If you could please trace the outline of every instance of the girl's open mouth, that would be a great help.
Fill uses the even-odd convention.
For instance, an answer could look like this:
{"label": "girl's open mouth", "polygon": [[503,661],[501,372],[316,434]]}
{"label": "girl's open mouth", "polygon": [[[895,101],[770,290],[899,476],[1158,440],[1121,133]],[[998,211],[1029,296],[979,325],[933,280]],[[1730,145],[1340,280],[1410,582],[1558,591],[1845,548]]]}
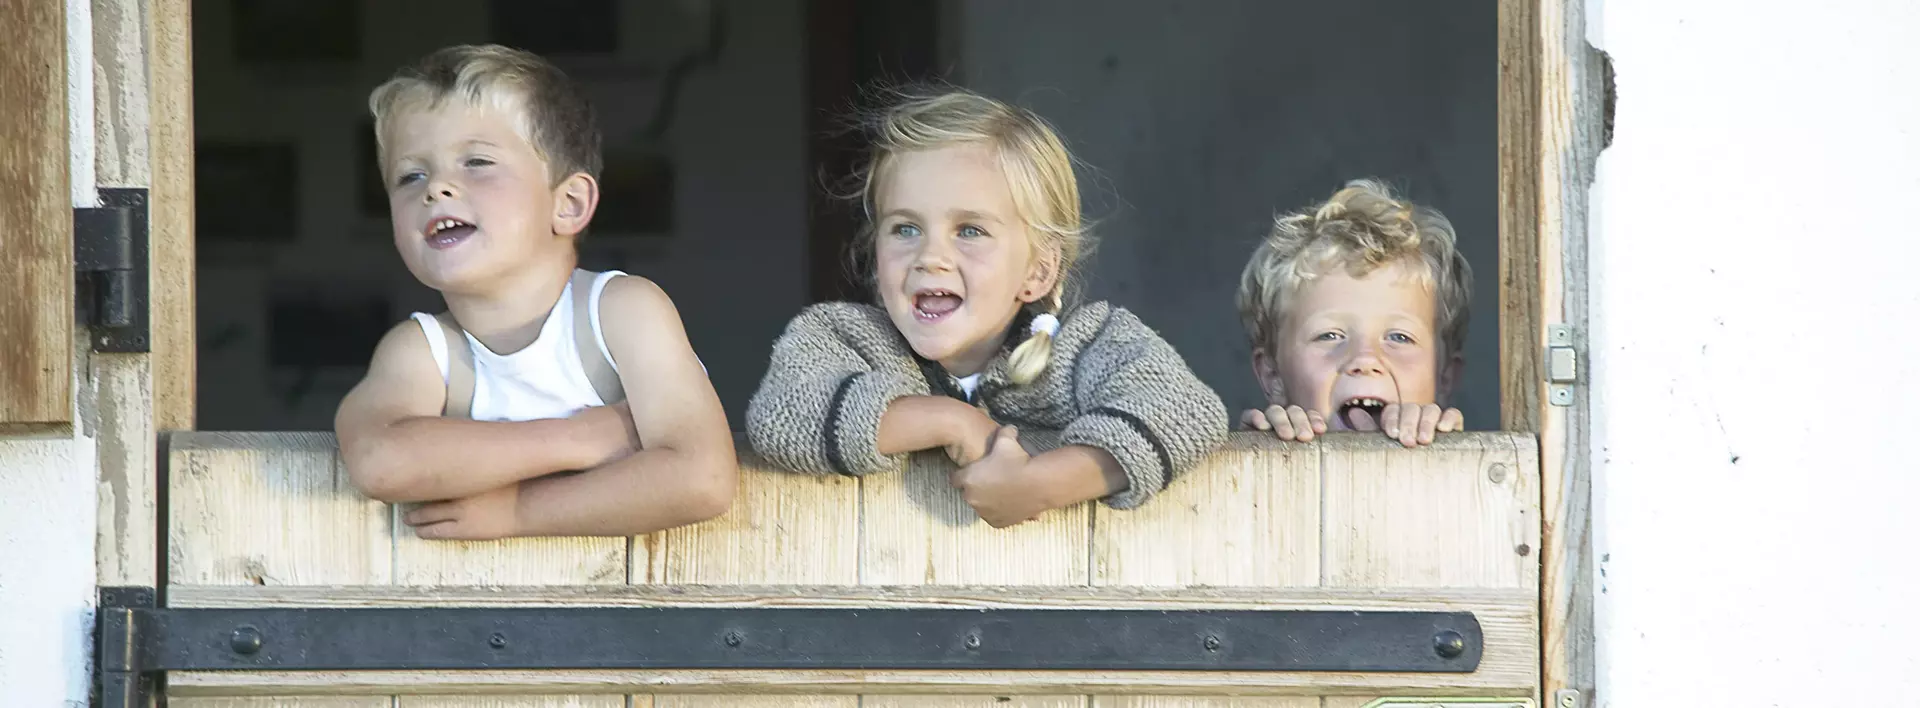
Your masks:
{"label": "girl's open mouth", "polygon": [[1336,416],[1341,423],[1353,430],[1368,431],[1383,429],[1381,417],[1387,405],[1386,400],[1375,397],[1361,396],[1351,398],[1336,407]]}
{"label": "girl's open mouth", "polygon": [[956,311],[963,304],[964,298],[950,291],[942,289],[923,289],[914,293],[914,316],[922,322],[937,322]]}

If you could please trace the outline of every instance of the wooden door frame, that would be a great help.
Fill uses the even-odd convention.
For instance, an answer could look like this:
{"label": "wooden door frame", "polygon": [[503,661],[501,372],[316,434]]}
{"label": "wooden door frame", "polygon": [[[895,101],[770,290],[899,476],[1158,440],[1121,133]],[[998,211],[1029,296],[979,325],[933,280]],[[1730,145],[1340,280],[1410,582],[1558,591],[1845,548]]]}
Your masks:
{"label": "wooden door frame", "polygon": [[[1603,145],[1608,99],[1605,58],[1585,42],[1585,0],[1498,0],[1500,258],[1499,263],[1502,408],[1502,428],[1539,435],[1543,499],[1542,654],[1545,698],[1553,708],[1569,708],[1556,693],[1577,690],[1572,706],[1595,705],[1589,457],[1586,386],[1576,386],[1573,406],[1550,405],[1543,373],[1547,326],[1565,323],[1582,332],[1586,324],[1586,208],[1593,163]],[[152,431],[193,429],[195,388],[192,77],[191,0],[147,0],[146,8],[152,222]],[[143,506],[161,517],[164,500],[149,498]],[[143,549],[122,547],[116,554],[140,553]],[[153,496],[165,485],[161,484],[143,487]],[[143,550],[152,559],[158,544]]]}
{"label": "wooden door frame", "polygon": [[[1503,428],[1538,434],[1542,471],[1541,625],[1544,701],[1554,708],[1596,706],[1588,394],[1586,385],[1574,385],[1572,405],[1553,405],[1549,400],[1544,363],[1549,325],[1570,325],[1579,343],[1587,329],[1586,210],[1594,163],[1604,144],[1610,106],[1610,75],[1605,57],[1585,42],[1585,0],[1499,0],[1500,318]],[[1585,354],[1576,345],[1578,370],[1585,370]]]}

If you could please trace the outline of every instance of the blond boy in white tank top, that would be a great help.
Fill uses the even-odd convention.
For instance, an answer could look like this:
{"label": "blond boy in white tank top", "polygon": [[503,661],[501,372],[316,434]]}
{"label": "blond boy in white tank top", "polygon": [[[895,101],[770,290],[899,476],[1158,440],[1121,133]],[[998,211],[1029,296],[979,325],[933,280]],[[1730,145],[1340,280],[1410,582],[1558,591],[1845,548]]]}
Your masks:
{"label": "blond boy in white tank top", "polygon": [[351,482],[369,497],[393,503],[421,502],[403,517],[425,539],[490,539],[515,536],[630,536],[711,519],[728,510],[736,487],[736,456],[723,411],[668,296],[645,278],[577,269],[576,239],[587,226],[598,201],[599,135],[589,103],[556,67],[531,54],[494,46],[443,48],[375,90],[370,98],[398,251],[415,278],[443,294],[449,311],[436,316],[419,314],[389,331],[377,346],[366,377],[343,399],[334,423]]}

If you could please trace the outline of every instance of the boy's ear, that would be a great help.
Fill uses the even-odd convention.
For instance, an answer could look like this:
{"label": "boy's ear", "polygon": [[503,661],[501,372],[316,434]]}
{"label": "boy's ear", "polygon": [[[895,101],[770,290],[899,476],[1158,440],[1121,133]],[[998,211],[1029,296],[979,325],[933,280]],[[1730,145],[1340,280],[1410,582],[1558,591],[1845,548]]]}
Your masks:
{"label": "boy's ear", "polygon": [[1283,386],[1279,374],[1277,364],[1264,348],[1255,348],[1252,352],[1252,365],[1255,376],[1269,405],[1286,405]]}
{"label": "boy's ear", "polygon": [[1462,377],[1464,372],[1464,356],[1457,352],[1442,360],[1438,372],[1438,379],[1436,389],[1436,404],[1445,407],[1450,405],[1451,396]]}
{"label": "boy's ear", "polygon": [[553,230],[556,235],[574,236],[585,230],[596,209],[600,194],[597,180],[583,172],[577,172],[568,177],[555,187],[554,196]]}

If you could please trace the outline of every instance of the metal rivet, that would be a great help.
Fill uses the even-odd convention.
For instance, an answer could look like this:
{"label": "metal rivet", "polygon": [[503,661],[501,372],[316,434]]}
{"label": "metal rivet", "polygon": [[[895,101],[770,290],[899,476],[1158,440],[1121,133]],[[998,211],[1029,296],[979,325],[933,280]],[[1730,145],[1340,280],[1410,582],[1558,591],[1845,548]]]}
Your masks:
{"label": "metal rivet", "polygon": [[1575,708],[1577,701],[1577,697],[1569,693],[1560,697],[1559,704],[1562,708]]}
{"label": "metal rivet", "polygon": [[1205,638],[1203,645],[1208,652],[1214,652],[1218,651],[1221,645],[1221,640],[1216,636],[1210,635]]}
{"label": "metal rivet", "polygon": [[495,649],[502,649],[506,647],[508,643],[507,637],[501,633],[494,633],[489,638],[488,642],[491,647]]}
{"label": "metal rivet", "polygon": [[1503,463],[1495,463],[1488,468],[1488,477],[1492,482],[1497,484],[1506,481],[1509,473],[1509,469],[1507,465]]}
{"label": "metal rivet", "polygon": [[1437,633],[1434,637],[1434,647],[1436,652],[1440,657],[1449,659],[1458,657],[1466,651],[1466,644],[1464,638],[1459,632],[1448,629]]}
{"label": "metal rivet", "polygon": [[737,647],[741,645],[744,640],[742,635],[736,631],[730,631],[725,635],[724,640],[725,644],[730,647]]}
{"label": "metal rivet", "polygon": [[243,626],[234,630],[230,638],[230,647],[236,653],[244,655],[251,655],[260,651],[263,645],[263,637],[255,627],[249,626]]}
{"label": "metal rivet", "polygon": [[981,637],[976,633],[970,633],[965,637],[964,644],[967,649],[972,650],[976,650],[982,645]]}
{"label": "metal rivet", "polygon": [[1524,543],[1518,545],[1515,550],[1517,554],[1523,557],[1530,555],[1532,549],[1531,549],[1529,545]]}

